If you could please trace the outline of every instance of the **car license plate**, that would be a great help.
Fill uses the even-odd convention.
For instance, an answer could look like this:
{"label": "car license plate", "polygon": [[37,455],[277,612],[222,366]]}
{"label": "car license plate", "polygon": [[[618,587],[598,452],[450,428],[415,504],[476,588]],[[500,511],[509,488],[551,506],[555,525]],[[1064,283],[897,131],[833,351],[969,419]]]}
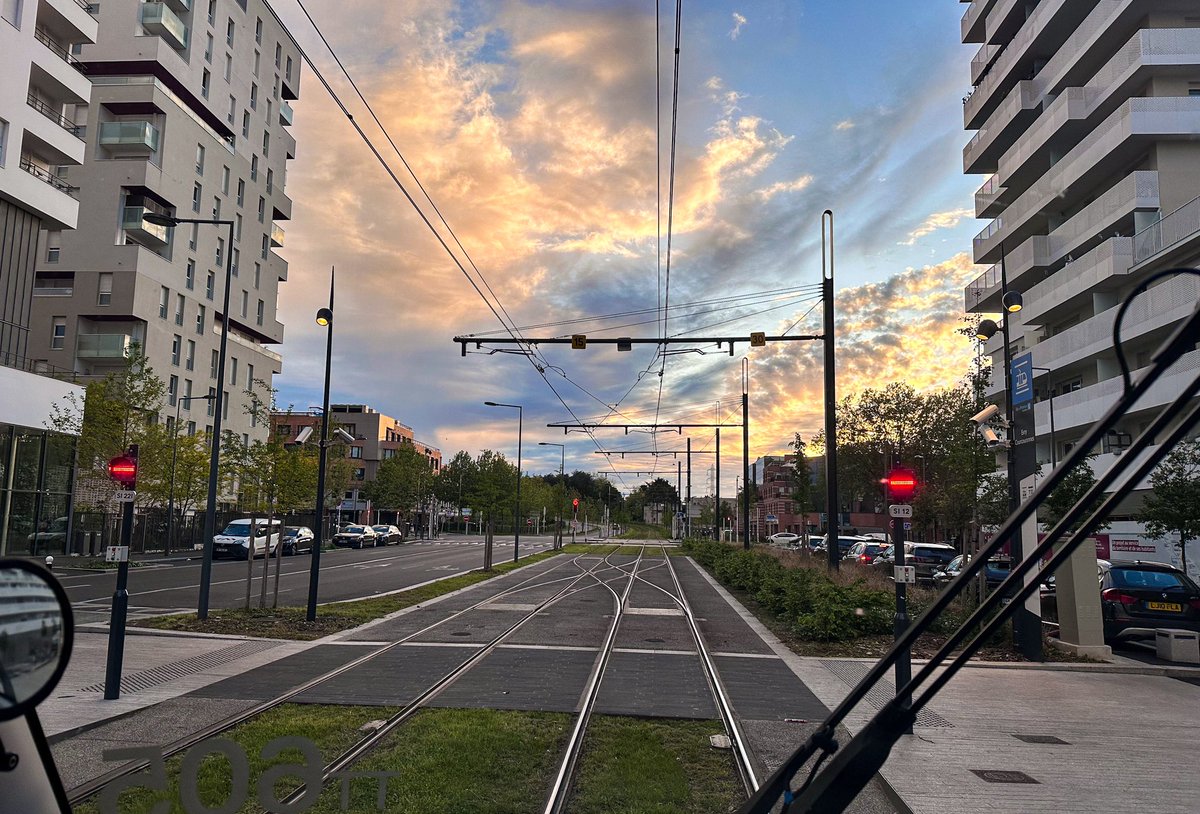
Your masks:
{"label": "car license plate", "polygon": [[1152,610],[1175,612],[1182,612],[1182,605],[1177,603],[1151,601],[1147,603],[1147,607]]}

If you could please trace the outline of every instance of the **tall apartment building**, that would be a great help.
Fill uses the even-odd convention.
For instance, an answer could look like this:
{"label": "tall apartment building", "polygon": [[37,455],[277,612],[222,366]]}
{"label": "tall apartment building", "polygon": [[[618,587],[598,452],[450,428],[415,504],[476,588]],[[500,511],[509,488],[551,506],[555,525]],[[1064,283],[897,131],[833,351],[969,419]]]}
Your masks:
{"label": "tall apartment building", "polygon": [[[300,59],[294,41],[260,0],[105,0],[93,7],[99,19],[98,39],[74,50],[91,81],[84,163],[65,172],[66,182],[79,190],[80,218],[73,233],[47,225],[37,265],[29,354],[84,375],[101,375],[121,364],[133,343],[139,344],[169,392],[162,419],[172,422],[177,405],[188,431],[206,431],[213,423],[213,402],[179,398],[209,395],[222,385],[226,394],[224,429],[249,439],[266,437],[268,417],[247,415],[245,390],[254,378],[269,383],[281,367],[281,356],[269,347],[283,341],[283,327],[276,318],[278,285],[287,278],[287,264],[273,251],[284,243],[281,222],[290,218],[291,202],[284,192],[287,161],[295,155],[290,102],[298,97]],[[228,227],[202,224],[163,228],[143,221],[146,212],[235,222],[231,245]],[[222,322],[230,327],[225,383],[217,383],[217,358]],[[222,313],[226,260],[234,262],[229,314]]]}
{"label": "tall apartment building", "polygon": [[82,398],[81,387],[29,371],[53,372],[31,359],[30,326],[39,235],[43,227],[59,231],[75,227],[78,213],[77,190],[61,177],[61,168],[82,164],[85,152],[84,131],[79,125],[88,104],[89,83],[70,53],[74,46],[96,41],[97,22],[77,0],[0,0],[0,555],[61,553],[68,547],[76,439],[67,434],[50,431],[52,408],[71,396]]}
{"label": "tall apartment building", "polygon": [[[436,475],[442,467],[442,454],[437,447],[415,438],[412,428],[364,404],[331,404],[330,408],[331,426],[338,426],[355,438],[355,443],[349,445],[348,455],[351,465],[351,478],[339,510],[355,520],[367,510],[366,500],[360,497],[359,490],[367,483],[374,480],[381,462],[393,457],[401,447],[410,446],[423,455],[432,474]],[[312,428],[315,440],[320,431],[321,419],[319,411],[304,412],[277,412],[272,414],[271,423],[277,436],[286,443],[293,439],[306,427]]]}
{"label": "tall apartment building", "polygon": [[[975,196],[977,217],[992,219],[974,241],[974,260],[991,266],[965,289],[966,311],[1000,313],[1002,267],[1010,288],[1023,293],[1024,309],[1009,316],[1013,354],[1031,353],[1035,370],[1037,459],[1050,464],[1053,416],[1054,458],[1060,460],[1115,400],[1122,386],[1111,337],[1117,307],[1131,290],[1157,270],[1200,264],[1200,6],[1193,0],[1022,0],[973,0],[962,19],[962,40],[981,44],[971,67],[972,92],[964,101],[965,128],[976,131],[964,150],[965,173],[990,175]],[[1200,282],[1185,275],[1160,282],[1134,302],[1123,323],[1124,347],[1132,369],[1145,368],[1154,350],[1197,305]],[[1093,468],[1104,472],[1164,405],[1177,395],[1200,362],[1200,351],[1193,350],[1167,375],[1105,441]],[[1002,403],[1004,386],[1002,334],[998,333],[985,347],[997,371],[988,396]],[[1117,512],[1128,517],[1137,505],[1137,494]]]}

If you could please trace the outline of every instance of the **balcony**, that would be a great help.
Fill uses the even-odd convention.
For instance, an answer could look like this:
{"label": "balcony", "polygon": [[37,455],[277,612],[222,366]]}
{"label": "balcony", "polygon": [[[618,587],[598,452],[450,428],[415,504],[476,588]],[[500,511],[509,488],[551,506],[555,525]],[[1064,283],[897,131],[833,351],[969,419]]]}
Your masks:
{"label": "balcony", "polygon": [[171,8],[180,13],[185,13],[190,10],[191,4],[190,0],[165,0]]}
{"label": "balcony", "polygon": [[982,42],[985,34],[983,25],[986,13],[993,4],[993,0],[972,0],[961,20],[961,38],[964,43],[971,42]]}
{"label": "balcony", "polygon": [[1037,116],[1041,106],[1041,96],[1034,81],[1021,80],[1010,92],[996,110],[970,140],[963,151],[964,174],[973,174],[996,171],[999,157]]}
{"label": "balcony", "polygon": [[987,180],[975,194],[975,210],[977,218],[997,216],[1003,210],[1000,201],[1005,191],[1005,187],[999,183],[999,178],[996,174]]}
{"label": "balcony", "polygon": [[[1036,235],[1006,253],[1004,260],[1010,287],[1022,290],[1030,287],[1029,281],[1025,276],[1028,272],[1047,267],[1051,262],[1048,236]],[[969,312],[994,313],[1002,311],[1001,263],[997,262],[967,286],[964,291],[965,310]]]}
{"label": "balcony", "polygon": [[19,163],[20,167],[31,175],[74,199],[78,199],[79,188],[70,185],[65,181],[52,173],[47,169],[33,162],[29,156],[22,156]]}
{"label": "balcony", "polygon": [[132,237],[140,243],[152,249],[163,248],[169,244],[171,227],[163,226],[150,223],[144,220],[144,215],[148,212],[160,213],[142,206],[127,206],[123,208],[122,227],[128,236]]}
{"label": "balcony", "polygon": [[281,125],[288,126],[293,125],[294,117],[294,113],[293,109],[286,100],[281,99],[279,107],[279,121]]}
{"label": "balcony", "polygon": [[1117,290],[1133,266],[1133,241],[1127,237],[1114,237],[1102,243],[1025,291],[1023,312],[1025,321],[1037,324],[1056,321],[1065,310],[1074,310],[1092,299],[1094,292]]}
{"label": "balcony", "polygon": [[1166,251],[1187,248],[1200,236],[1200,198],[1196,198],[1133,236],[1132,263],[1136,265],[1147,261]]}
{"label": "balcony", "polygon": [[1111,233],[1115,230],[1132,231],[1136,212],[1157,212],[1160,204],[1158,171],[1152,170],[1139,170],[1128,175],[1055,229],[1049,233],[1051,261],[1057,261],[1071,253],[1088,250],[1099,241],[1102,233]]}
{"label": "balcony", "polygon": [[282,248],[284,245],[285,232],[279,225],[273,223],[270,232],[270,245],[274,248]]}
{"label": "balcony", "polygon": [[77,138],[83,139],[84,127],[76,124],[62,115],[60,110],[57,110],[35,94],[29,93],[27,97],[27,104]]}
{"label": "balcony", "polygon": [[55,38],[49,30],[41,26],[36,26],[34,30],[34,37],[59,58],[73,67],[81,73],[86,74],[86,69],[70,52],[69,47]]}
{"label": "balcony", "polygon": [[159,129],[148,121],[111,121],[101,123],[99,130],[99,144],[111,154],[122,155],[141,155],[146,156],[157,152],[159,144]]}
{"label": "balcony", "polygon": [[126,334],[81,334],[77,335],[76,352],[76,358],[83,359],[116,360],[127,358],[133,343],[133,337]]}
{"label": "balcony", "polygon": [[166,4],[159,2],[146,2],[141,5],[141,24],[148,33],[161,37],[176,50],[182,50],[186,48],[189,40],[189,32],[187,27]]}

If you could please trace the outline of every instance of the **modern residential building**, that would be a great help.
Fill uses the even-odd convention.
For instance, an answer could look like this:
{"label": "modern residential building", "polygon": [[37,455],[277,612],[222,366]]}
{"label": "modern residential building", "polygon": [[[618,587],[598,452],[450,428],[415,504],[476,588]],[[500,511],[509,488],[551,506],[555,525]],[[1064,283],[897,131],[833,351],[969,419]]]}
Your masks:
{"label": "modern residential building", "polygon": [[[261,0],[169,0],[165,2],[107,0],[92,7],[99,19],[99,38],[73,50],[92,83],[86,115],[86,152],[82,165],[57,174],[78,191],[81,216],[74,232],[47,222],[37,262],[29,356],[83,375],[99,375],[118,367],[136,342],[168,389],[162,420],[173,421],[177,405],[188,432],[210,430],[215,415],[212,401],[178,399],[226,391],[224,429],[248,440],[267,437],[267,417],[247,414],[246,388],[256,379],[269,384],[281,368],[281,356],[270,347],[283,341],[283,327],[276,318],[278,287],[287,277],[287,264],[274,251],[284,243],[281,223],[290,217],[291,203],[284,191],[288,159],[295,155],[290,102],[298,97],[300,59],[294,42]],[[165,228],[142,220],[146,212],[232,222],[232,240],[228,227],[202,224]],[[230,326],[225,382],[217,382],[217,358],[222,324]],[[233,263],[229,313],[223,313],[224,284],[227,260]]]}
{"label": "modern residential building", "polygon": [[[1037,461],[1060,460],[1117,397],[1122,384],[1111,335],[1118,306],[1132,289],[1158,270],[1200,265],[1200,7],[1192,0],[1100,0],[1096,2],[973,0],[962,18],[962,40],[980,45],[971,67],[972,92],[964,100],[964,125],[975,132],[964,150],[964,172],[989,176],[975,195],[976,216],[991,220],[974,240],[974,260],[989,268],[965,289],[966,311],[1000,313],[1004,276],[1009,289],[1023,294],[1024,309],[1009,316],[1013,354],[1033,354]],[[1158,283],[1132,305],[1122,326],[1123,347],[1132,369],[1145,368],[1154,350],[1200,301],[1200,280],[1179,275]],[[1192,350],[1106,440],[1093,468],[1104,471],[1170,399],[1176,396],[1200,362],[1200,351]],[[985,346],[996,371],[988,396],[1002,404],[1004,387],[1002,334],[998,333]],[[1118,512],[1128,516],[1137,506],[1136,494]]]}
{"label": "modern residential building", "polygon": [[[397,451],[405,446],[413,447],[425,457],[432,476],[440,472],[442,461],[441,451],[436,447],[415,438],[412,428],[364,404],[331,404],[330,408],[331,426],[340,427],[355,438],[356,442],[349,445],[348,455],[351,465],[351,479],[339,511],[352,520],[367,520],[365,513],[370,508],[359,493],[364,485],[374,480],[381,462],[395,456]],[[305,427],[313,428],[312,443],[320,432],[321,418],[319,410],[301,412],[277,412],[272,414],[271,421],[275,434],[286,443],[296,438]]]}
{"label": "modern residential building", "polygon": [[63,178],[64,168],[81,165],[85,156],[84,128],[90,84],[70,52],[80,45],[96,41],[97,24],[85,5],[72,0],[0,0],[0,214],[0,556],[58,554],[70,549],[71,503],[75,464],[75,439],[72,432],[53,432],[55,406],[64,407],[70,397],[82,405],[83,389],[72,382],[33,373],[62,374],[31,357],[30,331],[39,235],[44,228],[60,232],[75,227],[79,207],[76,189]]}

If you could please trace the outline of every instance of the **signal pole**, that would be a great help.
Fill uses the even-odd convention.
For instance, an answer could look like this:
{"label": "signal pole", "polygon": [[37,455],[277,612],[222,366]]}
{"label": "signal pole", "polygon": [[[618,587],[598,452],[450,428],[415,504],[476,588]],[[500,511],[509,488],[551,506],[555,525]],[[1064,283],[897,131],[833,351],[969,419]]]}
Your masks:
{"label": "signal pole", "polygon": [[118,562],[117,581],[111,608],[104,694],[104,700],[115,700],[119,698],[129,594],[127,589],[128,573],[128,559],[132,536],[138,462],[138,444],[130,445],[126,454],[113,459],[109,462],[109,475],[123,487],[118,496],[123,505],[120,538],[120,545],[106,552],[106,561],[114,559]]}

